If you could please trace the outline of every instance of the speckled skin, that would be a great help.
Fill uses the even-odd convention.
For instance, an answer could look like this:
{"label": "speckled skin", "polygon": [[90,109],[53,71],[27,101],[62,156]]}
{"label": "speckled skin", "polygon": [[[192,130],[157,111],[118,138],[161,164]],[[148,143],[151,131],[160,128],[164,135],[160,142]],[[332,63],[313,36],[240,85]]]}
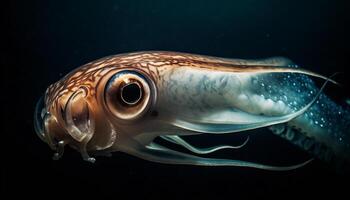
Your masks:
{"label": "speckled skin", "polygon": [[[174,52],[137,52],[107,57],[89,63],[73,71],[59,81],[48,88],[45,97],[45,108],[50,114],[50,119],[46,125],[47,138],[64,142],[77,149],[87,158],[87,151],[122,151],[139,156],[139,149],[152,143],[155,137],[165,135],[186,135],[190,134],[235,132],[273,125],[270,130],[320,157],[328,157],[319,150],[312,150],[319,144],[325,147],[336,159],[349,160],[349,112],[333,102],[323,94],[306,112],[283,123],[272,123],[271,119],[276,119],[296,113],[313,100],[319,90],[307,75],[327,79],[322,76],[312,72],[298,68],[285,58],[273,58],[262,60],[227,59]],[[113,75],[123,70],[131,70],[144,75],[151,87],[152,104],[137,121],[127,122],[116,119],[106,107],[105,96],[106,85]],[[69,99],[80,90],[84,90],[84,95],[78,101],[88,106],[90,120],[96,125],[90,136],[81,141],[74,140],[68,133],[67,124],[64,115]],[[148,160],[177,164],[194,164],[189,162],[167,161],[152,158]],[[243,166],[250,165],[245,163],[235,164],[228,165]],[[225,165],[221,161],[217,161],[218,165]],[[290,128],[296,129],[284,134]],[[256,165],[250,166],[264,168]],[[55,144],[50,145],[55,149]]]}
{"label": "speckled skin", "polygon": [[[301,116],[287,123],[288,127],[282,135],[281,130],[273,133],[280,133],[283,137],[323,160],[330,161],[336,159],[340,162],[348,160],[344,162],[349,162],[350,154],[350,113],[348,109],[337,104],[324,94],[321,94],[315,104],[311,107]],[[254,78],[253,83],[256,92],[266,99],[271,99],[279,105],[285,104],[284,108],[279,108],[284,112],[288,112],[299,109],[308,102],[310,101],[318,89],[312,80],[308,76],[293,74],[269,74]]]}
{"label": "speckled skin", "polygon": [[[187,120],[198,119],[209,113],[212,115],[219,111],[222,115],[216,115],[214,122],[230,122],[229,117],[231,117],[231,123],[235,122],[233,115],[223,114],[222,110],[238,110],[259,115],[270,116],[276,116],[285,115],[296,111],[300,109],[310,102],[319,89],[310,78],[302,74],[282,73],[258,74],[228,74],[224,72],[218,72],[207,74],[206,72],[186,70],[186,72],[176,72],[171,75],[172,83],[167,85],[166,93],[163,98],[170,104],[175,105],[176,109],[170,111],[177,115],[182,117]],[[350,147],[350,142],[349,135],[350,125],[349,118],[350,114],[348,110],[335,103],[329,98],[325,94],[321,94],[318,100],[305,113],[285,124],[295,129],[292,134],[290,130],[287,137],[283,137],[322,159],[328,161],[336,155],[341,159],[349,159]],[[272,132],[282,136],[280,132],[284,130],[285,126],[282,130]],[[242,120],[237,118],[236,122]],[[274,126],[271,130],[275,130]],[[298,136],[298,141],[295,141]]]}

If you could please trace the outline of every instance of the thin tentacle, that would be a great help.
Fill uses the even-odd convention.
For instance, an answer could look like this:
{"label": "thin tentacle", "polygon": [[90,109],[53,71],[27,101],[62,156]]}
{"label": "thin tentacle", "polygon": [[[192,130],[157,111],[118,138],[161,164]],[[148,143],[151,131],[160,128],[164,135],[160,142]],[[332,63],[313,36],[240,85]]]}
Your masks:
{"label": "thin tentacle", "polygon": [[61,142],[60,140],[57,144],[57,151],[58,152],[54,153],[53,158],[53,160],[58,160],[63,156],[64,152],[65,141],[64,143],[63,139]]}
{"label": "thin tentacle", "polygon": [[223,149],[237,149],[241,148],[246,145],[249,140],[249,135],[247,138],[242,144],[237,146],[223,145],[216,146],[204,148],[201,148],[195,147],[188,143],[180,137],[178,136],[160,136],[161,138],[165,140],[181,146],[182,146],[192,152],[198,154],[207,154]]}
{"label": "thin tentacle", "polygon": [[274,166],[261,164],[257,163],[238,160],[224,159],[208,158],[200,157],[172,150],[158,144],[152,143],[146,147],[135,141],[129,141],[129,146],[124,149],[120,149],[124,152],[135,156],[149,161],[167,164],[197,165],[198,166],[230,166],[245,167],[261,169],[265,170],[280,171],[284,171],[296,169],[309,163],[314,159],[311,159],[300,164],[289,166]]}

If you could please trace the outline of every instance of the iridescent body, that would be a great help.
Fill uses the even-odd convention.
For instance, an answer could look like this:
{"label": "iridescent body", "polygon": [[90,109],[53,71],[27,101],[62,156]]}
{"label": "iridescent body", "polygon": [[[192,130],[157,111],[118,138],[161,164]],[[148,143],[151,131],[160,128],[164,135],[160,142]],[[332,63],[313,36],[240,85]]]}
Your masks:
{"label": "iridescent body", "polygon": [[204,148],[197,148],[186,142],[181,136],[198,135],[203,133],[218,134],[232,133],[265,127],[323,160],[330,161],[348,162],[350,157],[349,111],[336,104],[322,93],[323,85],[319,90],[309,76],[325,79],[325,83],[332,80],[318,74],[298,68],[290,60],[280,57],[258,60],[227,59],[174,52],[137,52],[107,57],[89,63],[75,70],[47,89],[43,105],[38,104],[36,111],[36,129],[39,137],[57,151],[55,158],[62,157],[64,146],[67,144],[81,152],[84,159],[92,162],[96,160],[88,154],[99,152],[106,153],[120,151],[151,161],[164,163],[215,166],[242,166],[274,170],[287,170],[299,167],[309,162],[287,167],[273,166],[238,160],[208,158],[176,151],[155,143],[154,138],[160,137],[170,142],[180,145],[197,154],[205,154],[226,148],[239,148],[243,146],[220,146]]}

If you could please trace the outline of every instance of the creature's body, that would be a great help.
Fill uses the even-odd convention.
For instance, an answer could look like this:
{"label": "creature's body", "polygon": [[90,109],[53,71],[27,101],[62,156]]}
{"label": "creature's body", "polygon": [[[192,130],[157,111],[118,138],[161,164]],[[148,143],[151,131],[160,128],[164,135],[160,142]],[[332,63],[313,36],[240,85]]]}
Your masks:
{"label": "creature's body", "polygon": [[46,91],[44,105],[37,107],[36,120],[36,130],[40,137],[54,149],[58,151],[57,158],[63,154],[63,146],[68,144],[82,153],[84,160],[95,161],[88,153],[99,151],[107,152],[120,151],[152,161],[164,163],[219,166],[243,166],[275,170],[293,169],[304,164],[287,167],[277,167],[236,160],[206,158],[175,151],[152,142],[158,136],[166,140],[182,146],[197,154],[205,154],[224,148],[240,148],[229,146],[222,146],[203,149],[194,148],[178,136],[207,133],[216,134],[231,133],[265,127],[269,127],[272,131],[325,161],[350,162],[350,112],[334,103],[322,93],[323,87],[319,90],[307,75],[322,78],[328,81],[333,81],[313,72],[300,69],[284,58],[273,58],[262,60],[225,59],[213,57],[171,52],[138,52],[107,57],[87,64],[75,70],[56,83],[50,86]]}

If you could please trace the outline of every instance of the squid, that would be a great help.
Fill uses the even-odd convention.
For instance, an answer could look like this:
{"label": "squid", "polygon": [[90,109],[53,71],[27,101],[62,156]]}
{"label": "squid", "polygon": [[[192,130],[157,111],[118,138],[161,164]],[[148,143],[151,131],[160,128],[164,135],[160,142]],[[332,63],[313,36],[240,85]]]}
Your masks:
{"label": "squid", "polygon": [[[350,112],[348,107],[336,103],[324,94],[323,90],[328,83],[337,84],[333,79],[299,67],[290,60],[282,57],[274,57],[258,60],[230,59],[185,53],[161,51],[145,51],[108,56],[86,64],[69,73],[59,81],[49,86],[44,95],[38,102],[34,114],[34,125],[37,135],[55,151],[53,159],[61,158],[67,145],[79,152],[84,160],[94,163],[97,155],[109,155],[113,152],[123,152],[142,159],[158,163],[206,166],[230,166],[247,167],[268,170],[291,170],[305,165],[315,158],[328,162],[349,163],[350,159]],[[210,135],[243,133],[249,130],[265,128],[298,146],[312,155],[310,160],[289,166],[278,166],[228,158],[212,158],[204,155],[221,150],[243,148],[249,138],[242,144],[237,146],[223,145],[203,148],[195,146],[186,141],[186,136],[200,137],[201,133]],[[177,145],[185,151],[176,150],[158,142],[156,138]],[[315,79],[323,80],[323,85],[317,86]]]}

